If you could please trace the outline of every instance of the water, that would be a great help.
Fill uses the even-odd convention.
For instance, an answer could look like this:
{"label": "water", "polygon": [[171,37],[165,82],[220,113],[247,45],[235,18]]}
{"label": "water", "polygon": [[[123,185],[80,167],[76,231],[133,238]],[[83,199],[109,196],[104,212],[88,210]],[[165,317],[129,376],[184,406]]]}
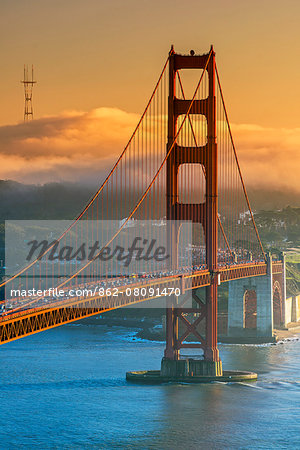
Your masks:
{"label": "water", "polygon": [[109,328],[98,326],[74,324],[55,329],[1,346],[0,351],[0,449],[11,449],[59,448],[66,449],[86,448],[119,449],[300,449],[300,376],[299,341],[289,342],[283,345],[247,346],[219,345],[224,367],[228,369],[254,370],[259,373],[259,382],[252,384],[227,384],[215,383],[202,385],[170,384],[155,386],[132,385],[125,380],[125,371],[159,368],[164,346],[160,343],[133,340],[134,333],[124,328]]}

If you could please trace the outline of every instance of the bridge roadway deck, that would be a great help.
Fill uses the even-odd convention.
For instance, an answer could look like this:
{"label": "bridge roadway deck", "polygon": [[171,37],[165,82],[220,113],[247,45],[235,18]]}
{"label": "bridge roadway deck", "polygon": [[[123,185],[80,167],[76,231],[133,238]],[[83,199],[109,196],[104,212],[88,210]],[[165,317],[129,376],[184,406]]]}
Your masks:
{"label": "bridge roadway deck", "polygon": [[[162,295],[142,295],[141,289],[138,296],[126,296],[126,287],[135,288],[152,288],[156,289],[160,292],[165,288],[179,288],[182,295],[189,290],[210,285],[212,277],[220,273],[220,282],[222,283],[238,279],[259,276],[267,275],[267,263],[247,263],[239,265],[224,266],[219,268],[216,274],[212,274],[207,270],[198,271],[191,274],[181,274],[152,279],[141,279],[136,283],[125,286],[119,286],[118,296],[73,297],[72,299],[63,300],[42,306],[0,316],[0,344],[6,343],[20,338],[84,318],[122,307],[140,303],[148,300],[160,297]],[[273,262],[272,267],[273,273],[282,273],[282,266],[281,262]]]}

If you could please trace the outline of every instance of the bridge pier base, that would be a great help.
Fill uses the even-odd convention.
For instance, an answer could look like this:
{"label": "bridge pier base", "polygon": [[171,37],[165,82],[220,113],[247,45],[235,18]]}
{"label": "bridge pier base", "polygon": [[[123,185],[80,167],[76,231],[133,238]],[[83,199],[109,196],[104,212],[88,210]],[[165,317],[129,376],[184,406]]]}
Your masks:
{"label": "bridge pier base", "polygon": [[271,255],[268,258],[268,272],[266,276],[237,280],[229,282],[228,315],[228,340],[235,342],[274,342],[273,329],[273,285],[272,262]]}
{"label": "bridge pier base", "polygon": [[222,364],[221,360],[217,361],[201,360],[197,360],[189,358],[185,359],[175,360],[171,360],[164,357],[161,362],[161,369],[160,374],[164,377],[176,377],[211,376],[223,376]]}
{"label": "bridge pier base", "polygon": [[[215,381],[228,383],[237,382],[242,382],[257,381],[257,374],[253,372],[237,371],[222,371],[222,364],[220,360],[217,365],[207,364],[197,364],[201,362],[210,363],[212,362],[208,361],[182,360],[169,360],[165,363],[163,358],[162,364],[163,371],[156,370],[142,371],[126,372],[126,380],[136,383],[151,384],[156,384],[168,382],[201,383],[210,383]],[[218,373],[222,373],[216,375],[211,372]],[[196,372],[193,372],[193,367]]]}

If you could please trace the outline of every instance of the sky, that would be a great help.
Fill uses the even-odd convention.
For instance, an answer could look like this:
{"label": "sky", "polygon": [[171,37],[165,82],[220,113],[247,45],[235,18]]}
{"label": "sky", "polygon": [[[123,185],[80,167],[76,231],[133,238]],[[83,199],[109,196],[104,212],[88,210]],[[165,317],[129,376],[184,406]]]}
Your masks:
{"label": "sky", "polygon": [[[300,146],[299,106],[300,100],[300,41],[299,36],[300,2],[295,0],[251,0],[221,0],[208,2],[200,0],[151,0],[0,0],[1,97],[0,120],[0,179],[12,179],[29,183],[40,183],[59,180],[79,182],[89,179],[96,181],[101,173],[109,169],[124,147],[142,112],[172,44],[177,52],[188,53],[192,48],[198,53],[207,52],[213,43],[227,107],[242,168],[247,186],[272,186],[299,190]],[[24,97],[21,82],[24,64],[34,64],[37,83],[33,92],[34,121],[26,126],[23,122]]]}

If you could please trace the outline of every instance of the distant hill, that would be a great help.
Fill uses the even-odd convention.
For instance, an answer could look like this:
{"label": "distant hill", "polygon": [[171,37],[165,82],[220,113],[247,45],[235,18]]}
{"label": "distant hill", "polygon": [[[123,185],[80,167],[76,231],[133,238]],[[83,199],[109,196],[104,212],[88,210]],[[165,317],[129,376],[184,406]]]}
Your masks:
{"label": "distant hill", "polygon": [[256,188],[258,189],[248,189],[247,191],[252,209],[257,211],[266,210],[276,210],[284,208],[288,206],[296,207],[300,207],[300,193],[292,190],[268,190],[262,189]]}
{"label": "distant hill", "polygon": [[[31,185],[19,183],[11,180],[0,180],[0,221],[7,220],[38,219],[42,220],[47,219],[72,219],[77,216],[90,198],[99,187],[98,185],[90,186],[82,184],[55,182],[42,185]],[[256,189],[248,192],[252,209],[256,211],[265,210],[274,210],[281,209],[288,206],[300,207],[300,195],[292,191],[267,191]]]}
{"label": "distant hill", "polygon": [[294,207],[288,206],[279,210],[271,210],[261,211],[255,214],[255,220],[259,233],[261,239],[265,247],[272,249],[272,247],[285,251],[294,247],[300,247],[300,207]]}
{"label": "distant hill", "polygon": [[0,221],[7,220],[28,220],[35,219],[39,220],[52,219],[72,219],[79,214],[96,189],[96,187],[91,187],[67,183],[50,183],[42,185],[28,185],[9,180],[0,180]]}

